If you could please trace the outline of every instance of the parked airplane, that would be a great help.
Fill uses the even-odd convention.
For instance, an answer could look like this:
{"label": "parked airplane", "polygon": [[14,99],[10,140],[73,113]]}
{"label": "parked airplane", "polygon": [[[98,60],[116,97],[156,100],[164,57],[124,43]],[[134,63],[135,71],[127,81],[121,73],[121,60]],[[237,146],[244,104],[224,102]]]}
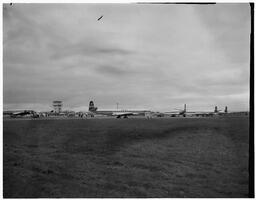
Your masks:
{"label": "parked airplane", "polygon": [[184,109],[182,110],[170,112],[166,112],[163,114],[173,117],[181,116],[185,117],[189,115],[190,116],[210,116],[219,115],[223,114],[228,113],[228,109],[226,105],[224,112],[220,112],[222,111],[220,109],[219,111],[216,105],[215,108],[213,112],[201,111],[187,111],[186,106],[186,104],[184,104]]}
{"label": "parked airplane", "polygon": [[94,113],[92,114],[97,114],[111,116],[116,116],[116,118],[122,118],[120,117],[127,118],[129,116],[138,115],[142,115],[144,116],[146,112],[150,112],[146,110],[97,110],[98,108],[94,106],[94,102],[92,101],[90,101],[89,104],[89,112]]}
{"label": "parked airplane", "polygon": [[219,111],[216,105],[213,112],[204,112],[206,111],[200,112],[196,112],[192,113],[194,112],[188,112],[193,114],[191,115],[198,116],[210,116],[219,115],[223,115],[228,113],[228,109],[226,105],[225,108],[225,110],[224,111],[220,110]]}
{"label": "parked airplane", "polygon": [[186,104],[184,104],[184,109],[182,110],[178,109],[178,111],[164,112],[164,115],[167,115],[173,117],[181,116],[186,117],[186,112],[187,114],[186,108]]}
{"label": "parked airplane", "polygon": [[39,116],[39,114],[32,110],[25,110],[23,111],[19,111],[11,113],[11,115],[9,115],[13,118],[26,117],[38,118]]}

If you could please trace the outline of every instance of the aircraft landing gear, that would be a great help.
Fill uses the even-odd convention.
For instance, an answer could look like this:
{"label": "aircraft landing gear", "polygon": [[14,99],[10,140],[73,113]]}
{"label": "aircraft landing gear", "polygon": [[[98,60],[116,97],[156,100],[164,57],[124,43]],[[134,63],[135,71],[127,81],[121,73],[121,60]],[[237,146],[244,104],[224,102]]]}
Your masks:
{"label": "aircraft landing gear", "polygon": [[123,117],[123,118],[127,118],[129,117],[125,115],[123,116],[117,115],[119,116],[115,117],[119,119]]}

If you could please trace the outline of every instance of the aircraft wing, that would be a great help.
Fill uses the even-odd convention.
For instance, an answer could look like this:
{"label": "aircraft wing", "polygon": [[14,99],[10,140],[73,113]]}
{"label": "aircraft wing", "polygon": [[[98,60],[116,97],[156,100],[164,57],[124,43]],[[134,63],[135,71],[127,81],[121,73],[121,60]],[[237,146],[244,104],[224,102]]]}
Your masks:
{"label": "aircraft wing", "polygon": [[193,112],[186,112],[186,114],[196,116],[209,116],[210,115],[211,116],[217,113],[212,112],[202,111],[195,112],[197,111]]}
{"label": "aircraft wing", "polygon": [[123,116],[127,116],[136,115],[139,113],[127,112],[113,112],[112,115],[115,116],[121,116],[119,117]]}
{"label": "aircraft wing", "polygon": [[166,114],[178,114],[178,112],[163,112]]}
{"label": "aircraft wing", "polygon": [[169,112],[165,112],[162,114],[170,115],[175,114],[179,114],[179,112],[175,111],[171,112],[173,111]]}
{"label": "aircraft wing", "polygon": [[32,114],[30,112],[26,111],[18,111],[20,112],[15,112],[11,114],[13,115],[21,115]]}
{"label": "aircraft wing", "polygon": [[200,111],[195,111],[193,112],[187,112],[185,113],[198,114],[211,114],[215,112]]}
{"label": "aircraft wing", "polygon": [[12,115],[19,115],[25,113],[23,112],[16,112],[12,113]]}

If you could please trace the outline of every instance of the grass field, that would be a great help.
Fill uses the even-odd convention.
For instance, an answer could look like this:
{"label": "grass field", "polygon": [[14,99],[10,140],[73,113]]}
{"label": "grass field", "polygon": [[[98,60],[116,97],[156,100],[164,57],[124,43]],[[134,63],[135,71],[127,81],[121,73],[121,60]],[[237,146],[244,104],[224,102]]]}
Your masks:
{"label": "grass field", "polygon": [[245,117],[217,117],[215,118],[164,118],[145,120],[147,119],[124,119],[50,120],[4,120],[3,124],[4,162],[3,190],[5,198],[10,197],[248,197],[248,169],[249,119]]}

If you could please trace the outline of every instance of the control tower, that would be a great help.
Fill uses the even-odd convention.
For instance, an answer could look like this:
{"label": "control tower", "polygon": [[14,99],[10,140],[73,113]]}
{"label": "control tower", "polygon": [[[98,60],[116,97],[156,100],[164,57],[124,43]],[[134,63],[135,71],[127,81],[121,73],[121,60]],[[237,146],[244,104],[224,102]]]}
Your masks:
{"label": "control tower", "polygon": [[62,104],[63,106],[62,101],[53,101],[53,106],[55,114],[56,113],[60,113],[62,110]]}

